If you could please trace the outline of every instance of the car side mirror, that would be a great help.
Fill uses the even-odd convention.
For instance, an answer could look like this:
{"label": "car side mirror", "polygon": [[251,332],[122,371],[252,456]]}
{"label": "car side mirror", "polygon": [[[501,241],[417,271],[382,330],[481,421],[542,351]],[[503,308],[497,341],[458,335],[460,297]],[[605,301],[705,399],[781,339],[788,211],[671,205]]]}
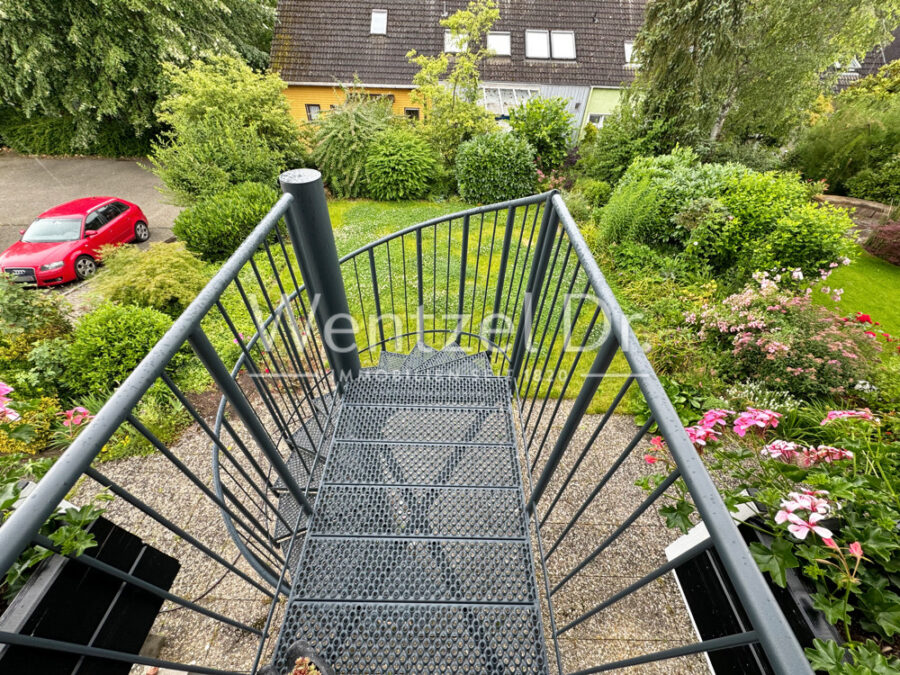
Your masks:
{"label": "car side mirror", "polygon": [[84,235],[85,238],[89,238],[94,236],[98,233],[97,232],[96,230],[85,230]]}

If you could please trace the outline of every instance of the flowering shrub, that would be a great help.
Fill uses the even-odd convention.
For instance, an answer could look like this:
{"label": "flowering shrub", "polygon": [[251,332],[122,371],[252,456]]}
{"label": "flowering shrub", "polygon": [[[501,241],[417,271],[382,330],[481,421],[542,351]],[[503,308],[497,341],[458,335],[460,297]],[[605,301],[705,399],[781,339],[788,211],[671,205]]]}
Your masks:
{"label": "flowering shrub", "polygon": [[[766,273],[757,275],[755,283],[715,304],[706,304],[700,314],[687,313],[686,322],[698,326],[700,338],[718,348],[721,354],[722,370],[731,380],[753,380],[772,390],[783,391],[800,398],[847,395],[861,381],[870,379],[871,358],[879,349],[878,343],[849,321],[842,321],[827,310],[812,303],[810,286],[802,294],[780,289],[779,284],[788,274],[771,276]],[[799,278],[803,273],[794,270]],[[828,270],[821,273],[827,278]]]}
{"label": "flowering shrub", "polygon": [[[738,413],[722,409],[710,409],[688,433],[715,472],[726,472],[728,487],[720,491],[732,511],[741,503],[754,502],[760,515],[752,522],[770,537],[770,543],[752,543],[750,548],[756,562],[778,586],[785,586],[787,570],[796,569],[814,585],[813,604],[832,623],[842,626],[852,651],[866,650],[868,646],[852,642],[851,627],[888,641],[900,633],[900,544],[895,529],[900,516],[900,498],[897,493],[900,454],[887,420],[880,419],[867,410],[830,410],[816,418],[812,430],[819,430],[818,444],[782,438],[765,439],[782,417],[770,410],[750,409]],[[693,507],[679,490],[660,511],[670,526],[687,530]],[[662,438],[654,437],[645,458],[646,463],[673,468]],[[809,653],[811,660],[827,658],[833,647],[821,642]],[[642,480],[644,488],[658,485],[664,473]],[[715,435],[698,436],[699,429],[716,430]],[[670,514],[683,514],[677,519]]]}

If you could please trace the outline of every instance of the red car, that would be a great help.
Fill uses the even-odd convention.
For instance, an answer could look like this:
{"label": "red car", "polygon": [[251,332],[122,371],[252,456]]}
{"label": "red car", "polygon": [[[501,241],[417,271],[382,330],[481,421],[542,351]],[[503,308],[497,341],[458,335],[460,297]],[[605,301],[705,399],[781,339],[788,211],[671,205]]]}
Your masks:
{"label": "red car", "polygon": [[91,276],[96,271],[99,258],[98,250],[105,245],[146,241],[150,235],[146,217],[138,206],[127,201],[111,197],[87,197],[62,204],[42,213],[22,234],[21,239],[0,255],[0,269],[18,281],[44,286],[55,285]]}

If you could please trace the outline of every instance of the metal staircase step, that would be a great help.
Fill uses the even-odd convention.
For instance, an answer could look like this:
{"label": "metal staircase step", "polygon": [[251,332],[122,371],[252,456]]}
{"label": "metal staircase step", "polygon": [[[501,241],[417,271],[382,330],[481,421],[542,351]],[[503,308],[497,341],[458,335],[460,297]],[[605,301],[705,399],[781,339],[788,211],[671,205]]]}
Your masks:
{"label": "metal staircase step", "polygon": [[[510,674],[533,675],[549,672],[539,614],[534,605],[445,605],[303,601],[292,603],[286,614],[283,630],[293,638],[309,642],[338,673],[357,675],[372,673],[443,675],[447,673]],[[282,651],[276,663],[281,669],[286,667]]]}
{"label": "metal staircase step", "polygon": [[510,389],[508,379],[496,377],[477,377],[455,378],[433,375],[406,374],[370,371],[361,373],[359,378],[348,385],[344,398],[346,404],[434,405],[482,407],[508,405]]}
{"label": "metal staircase step", "polygon": [[402,602],[531,603],[535,601],[535,588],[531,580],[531,564],[527,541],[405,539],[401,538],[375,539],[312,537],[306,543],[303,559],[297,572],[296,592],[305,599]]}
{"label": "metal staircase step", "polygon": [[518,471],[514,449],[510,446],[430,445],[340,442],[334,444],[326,478],[328,482],[346,484],[410,484],[444,486],[481,486],[514,487],[518,485]]}
{"label": "metal staircase step", "polygon": [[325,484],[320,491],[310,530],[312,534],[339,536],[392,536],[446,538],[523,538],[527,533],[521,494],[518,489],[336,485]]}
{"label": "metal staircase step", "polygon": [[439,352],[433,348],[421,343],[417,343],[407,357],[404,365],[406,370],[411,372],[414,371],[427,360]]}
{"label": "metal staircase step", "polygon": [[379,360],[378,369],[389,372],[405,372],[405,367],[406,355],[390,352],[385,350],[380,353]]}
{"label": "metal staircase step", "polygon": [[433,365],[426,364],[415,372],[422,374],[437,375],[476,376],[489,376],[493,374],[489,358],[486,353],[482,352],[472,355],[467,355],[443,362],[438,362]]}
{"label": "metal staircase step", "polygon": [[418,370],[440,364],[440,363],[454,360],[461,357],[466,356],[466,352],[455,342],[450,342],[434,353],[418,365],[416,370]]}
{"label": "metal staircase step", "polygon": [[430,442],[439,443],[510,444],[514,441],[510,409],[492,408],[417,407],[397,405],[373,406],[344,404],[335,434],[335,439],[350,441],[392,441],[412,443]]}

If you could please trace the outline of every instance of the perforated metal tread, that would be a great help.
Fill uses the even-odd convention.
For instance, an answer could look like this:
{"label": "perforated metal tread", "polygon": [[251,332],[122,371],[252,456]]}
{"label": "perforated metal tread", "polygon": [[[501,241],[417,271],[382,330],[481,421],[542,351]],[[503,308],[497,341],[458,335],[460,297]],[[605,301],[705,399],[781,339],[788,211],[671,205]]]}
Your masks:
{"label": "perforated metal tread", "polygon": [[517,489],[428,487],[341,486],[325,484],[320,491],[311,527],[311,534],[346,536],[395,536],[449,538],[524,538],[526,532],[520,493]]}
{"label": "perforated metal tread", "polygon": [[393,406],[375,407],[362,405],[344,405],[335,435],[336,440],[344,440],[451,443],[510,444],[513,439],[511,416],[508,409]]}
{"label": "perforated metal tread", "polygon": [[[396,675],[461,673],[534,675],[547,672],[547,662],[539,614],[534,606],[330,603],[314,601],[292,603],[286,615],[283,631],[294,638],[308,642],[342,675],[362,675],[368,673],[382,673]],[[279,650],[278,668],[285,669],[283,650]]]}
{"label": "perforated metal tread", "polygon": [[509,382],[503,377],[452,377],[437,375],[404,374],[373,371],[361,373],[360,377],[349,384],[344,397],[344,404],[387,405],[415,405],[473,407],[505,407],[509,400]]}
{"label": "perforated metal tread", "polygon": [[298,570],[296,592],[304,598],[340,600],[411,602],[534,603],[534,586],[529,583],[528,555],[525,541],[412,539],[400,538],[366,539],[311,537]]}
{"label": "perforated metal tread", "polygon": [[445,486],[479,486],[514,487],[518,485],[517,466],[513,448],[506,446],[434,445],[339,442],[332,447],[327,479],[331,483],[383,484],[388,485],[407,484]]}
{"label": "perforated metal tread", "polygon": [[309,527],[292,577],[292,589],[276,651],[276,665],[284,670],[285,649],[295,640],[309,641],[340,675],[370,673],[548,673],[519,464],[514,442],[509,381],[492,376],[487,355],[468,356],[455,344],[438,353],[419,344],[408,357],[382,352],[379,368],[366,371],[345,390]]}

